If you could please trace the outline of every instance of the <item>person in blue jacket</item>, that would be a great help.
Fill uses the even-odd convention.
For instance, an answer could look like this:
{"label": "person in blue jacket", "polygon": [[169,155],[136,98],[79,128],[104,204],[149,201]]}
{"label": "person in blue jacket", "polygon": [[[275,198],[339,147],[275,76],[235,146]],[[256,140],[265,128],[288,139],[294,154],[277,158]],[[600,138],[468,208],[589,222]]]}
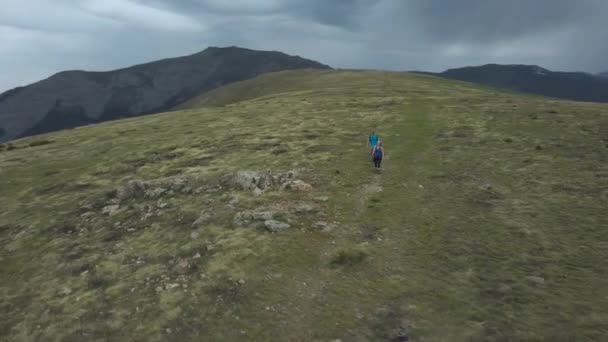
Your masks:
{"label": "person in blue jacket", "polygon": [[379,136],[376,134],[375,130],[372,130],[371,134],[368,137],[368,148],[370,148],[370,155],[372,155],[373,151],[379,140]]}
{"label": "person in blue jacket", "polygon": [[374,164],[374,166],[376,170],[380,170],[381,168],[381,163],[384,156],[384,150],[383,145],[381,140],[379,140],[375,147],[372,150],[372,160]]}

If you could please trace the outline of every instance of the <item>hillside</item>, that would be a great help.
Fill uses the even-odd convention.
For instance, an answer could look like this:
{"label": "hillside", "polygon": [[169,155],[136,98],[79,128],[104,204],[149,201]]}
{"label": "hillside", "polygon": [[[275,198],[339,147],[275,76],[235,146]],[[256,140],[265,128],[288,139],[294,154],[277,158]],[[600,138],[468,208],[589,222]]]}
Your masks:
{"label": "hillside", "polygon": [[327,69],[328,67],[317,62],[277,52],[251,50],[234,47],[226,48],[209,48],[197,54],[153,62],[113,71],[103,72],[68,71],[59,73],[47,79],[31,85],[14,89],[0,95],[0,142],[16,138],[120,118],[165,111],[201,93],[232,82],[248,79],[263,73],[283,70],[307,68]]}
{"label": "hillside", "polygon": [[602,72],[598,74],[599,77],[608,78],[608,71],[604,72]]}
{"label": "hillside", "polygon": [[[521,341],[525,340],[600,341],[608,334],[608,213],[606,209],[608,172],[608,105],[560,101],[513,94],[424,75],[365,71],[307,71],[269,74],[215,91],[217,97],[180,111],[104,123],[15,141],[0,147],[0,314],[0,340],[115,341]],[[367,158],[366,135],[373,126],[379,131],[387,152],[382,173],[374,173]]]}
{"label": "hillside", "polygon": [[532,65],[505,65],[490,64],[481,66],[450,69],[441,73],[426,73],[445,78],[475,83],[483,85],[557,98],[580,101],[599,102],[608,102],[608,79],[599,76],[578,72],[556,72]]}

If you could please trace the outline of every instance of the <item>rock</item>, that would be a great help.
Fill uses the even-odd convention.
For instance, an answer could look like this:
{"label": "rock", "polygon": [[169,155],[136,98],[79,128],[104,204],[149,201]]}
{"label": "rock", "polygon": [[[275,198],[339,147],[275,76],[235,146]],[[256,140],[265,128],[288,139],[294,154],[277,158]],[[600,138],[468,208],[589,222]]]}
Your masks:
{"label": "rock", "polygon": [[157,206],[160,209],[164,209],[168,207],[169,205],[168,203],[160,201],[158,201]]}
{"label": "rock", "polygon": [[273,179],[270,171],[238,171],[233,178],[231,182],[234,186],[243,190],[254,190],[257,188],[264,190],[272,186]]}
{"label": "rock", "polygon": [[312,190],[312,185],[309,184],[301,180],[294,180],[284,183],[281,187],[281,189],[284,190],[286,189],[295,191],[304,192]]}
{"label": "rock", "polygon": [[169,284],[165,285],[165,287],[167,290],[171,290],[180,286],[180,285],[176,283],[171,283],[173,284]]}
{"label": "rock", "polygon": [[102,214],[110,216],[113,216],[118,213],[118,211],[120,207],[119,205],[109,205],[111,206],[107,206],[102,209]]}
{"label": "rock", "polygon": [[526,279],[532,282],[540,285],[545,283],[545,279],[543,277],[537,276],[527,276]]}
{"label": "rock", "polygon": [[192,258],[195,259],[199,259],[201,258],[201,254],[197,252]]}
{"label": "rock", "polygon": [[252,214],[248,212],[240,212],[236,214],[235,215],[233,219],[233,224],[237,226],[242,226],[250,223],[250,221],[254,219],[253,218]]}
{"label": "rock", "polygon": [[211,215],[205,211],[202,211],[199,217],[193,222],[192,226],[195,227],[200,227],[209,222],[211,218]]}
{"label": "rock", "polygon": [[315,223],[315,227],[319,229],[323,229],[327,228],[328,224],[326,222],[322,221],[319,221]]}
{"label": "rock", "polygon": [[67,287],[68,286],[63,286],[58,292],[59,294],[63,296],[67,296],[71,294],[72,292],[71,288]]}
{"label": "rock", "polygon": [[163,188],[157,188],[155,189],[146,191],[144,197],[146,198],[153,199],[157,199],[159,198],[168,191],[167,189]]}
{"label": "rock", "polygon": [[140,180],[131,180],[122,188],[118,192],[116,197],[120,200],[126,200],[134,198],[140,198],[144,196],[147,187],[146,183]]}
{"label": "rock", "polygon": [[190,235],[192,239],[196,239],[200,236],[200,232],[198,231],[192,231]]}
{"label": "rock", "polygon": [[252,218],[257,221],[263,221],[272,220],[274,217],[275,213],[270,211],[260,211],[256,212],[253,212],[252,214]]}
{"label": "rock", "polygon": [[189,261],[184,259],[178,262],[176,266],[176,269],[179,274],[184,274],[188,273],[191,267],[191,265]]}
{"label": "rock", "polygon": [[299,214],[307,214],[317,212],[318,210],[317,208],[309,204],[301,204],[295,208],[295,212]]}
{"label": "rock", "polygon": [[314,200],[315,202],[319,202],[323,203],[328,201],[329,199],[329,197],[327,196],[321,196],[314,198]]}
{"label": "rock", "polygon": [[94,216],[95,218],[95,213],[91,212],[87,212],[80,215],[80,218],[85,221],[90,221]]}
{"label": "rock", "polygon": [[243,279],[239,279],[238,283],[241,285],[245,285],[246,281]]}
{"label": "rock", "polygon": [[290,228],[290,225],[286,223],[274,220],[265,220],[264,225],[269,231],[274,232],[278,232],[286,230]]}
{"label": "rock", "polygon": [[323,232],[328,232],[332,230],[335,226],[334,224],[330,224],[326,222],[322,221],[319,221],[314,224],[315,228]]}
{"label": "rock", "polygon": [[253,190],[254,197],[255,196],[260,196],[264,194],[264,191],[257,187]]}
{"label": "rock", "polygon": [[174,178],[170,181],[169,186],[170,190],[176,192],[186,193],[186,192],[189,188],[191,192],[191,188],[189,186],[189,182],[187,179],[181,178]]}
{"label": "rock", "polygon": [[492,190],[492,185],[488,183],[483,185],[479,188],[482,190],[488,191]]}

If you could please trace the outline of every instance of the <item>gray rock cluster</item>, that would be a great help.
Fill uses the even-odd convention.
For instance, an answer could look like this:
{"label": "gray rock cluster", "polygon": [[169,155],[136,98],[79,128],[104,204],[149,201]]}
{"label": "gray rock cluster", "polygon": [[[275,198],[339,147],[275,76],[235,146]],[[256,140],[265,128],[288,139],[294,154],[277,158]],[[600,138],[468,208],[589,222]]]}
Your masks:
{"label": "gray rock cluster", "polygon": [[266,171],[254,171],[248,170],[246,171],[239,171],[234,174],[231,174],[224,177],[224,183],[232,188],[246,191],[250,191],[255,195],[261,195],[266,191],[275,188],[275,189],[299,191],[311,191],[313,186],[297,178],[299,175],[299,170],[293,170],[282,173],[274,173],[268,170]]}

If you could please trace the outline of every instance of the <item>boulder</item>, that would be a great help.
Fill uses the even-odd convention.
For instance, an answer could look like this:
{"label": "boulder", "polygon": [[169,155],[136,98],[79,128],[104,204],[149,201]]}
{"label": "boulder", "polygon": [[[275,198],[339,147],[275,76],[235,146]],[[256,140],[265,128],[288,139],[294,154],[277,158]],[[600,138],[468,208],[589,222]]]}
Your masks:
{"label": "boulder", "polygon": [[274,220],[265,220],[264,225],[269,231],[274,232],[280,232],[286,230],[290,228],[290,225],[286,223]]}
{"label": "boulder", "polygon": [[130,180],[127,184],[118,191],[117,196],[118,200],[126,200],[134,198],[140,198],[144,197],[147,186],[147,184],[140,180]]}
{"label": "boulder", "polygon": [[269,188],[272,186],[273,180],[272,173],[269,171],[238,171],[234,176],[231,182],[233,186],[234,186],[243,190],[248,190],[252,191],[257,188],[263,191],[264,190]]}

